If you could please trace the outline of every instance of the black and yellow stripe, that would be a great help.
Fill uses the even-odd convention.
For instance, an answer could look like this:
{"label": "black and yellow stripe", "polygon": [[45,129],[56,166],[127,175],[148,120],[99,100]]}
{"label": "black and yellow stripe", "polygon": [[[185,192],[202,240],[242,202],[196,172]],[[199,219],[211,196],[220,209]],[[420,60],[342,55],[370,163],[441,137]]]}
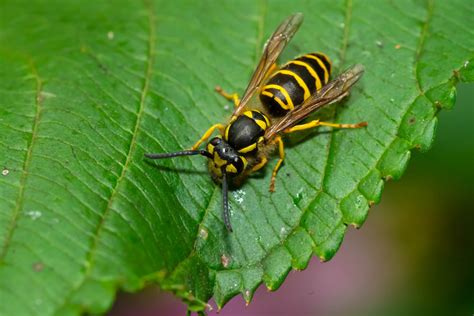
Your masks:
{"label": "black and yellow stripe", "polygon": [[277,116],[281,116],[299,106],[314,93],[322,88],[329,80],[331,72],[331,63],[328,57],[321,53],[310,53],[297,58],[289,62],[272,75],[260,93],[260,99],[271,115]]}

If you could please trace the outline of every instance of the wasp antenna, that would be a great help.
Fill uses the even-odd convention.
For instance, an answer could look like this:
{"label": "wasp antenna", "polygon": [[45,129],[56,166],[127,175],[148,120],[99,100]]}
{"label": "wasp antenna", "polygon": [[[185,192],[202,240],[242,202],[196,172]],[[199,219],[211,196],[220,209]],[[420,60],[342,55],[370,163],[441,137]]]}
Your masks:
{"label": "wasp antenna", "polygon": [[201,155],[212,159],[212,155],[208,152],[204,150],[185,150],[187,151],[182,151],[171,153],[145,153],[144,156],[150,159],[155,159],[172,158],[182,156]]}
{"label": "wasp antenna", "polygon": [[230,221],[230,217],[228,201],[228,188],[227,175],[225,171],[226,170],[223,170],[222,189],[223,199],[222,197],[223,205],[223,213],[224,223],[228,231],[231,232],[233,231]]}

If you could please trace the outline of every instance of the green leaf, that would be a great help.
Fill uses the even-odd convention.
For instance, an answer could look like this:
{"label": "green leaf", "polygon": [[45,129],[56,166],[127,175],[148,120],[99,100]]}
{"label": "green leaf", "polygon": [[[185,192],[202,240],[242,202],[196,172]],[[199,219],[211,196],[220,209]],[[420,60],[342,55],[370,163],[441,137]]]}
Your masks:
{"label": "green leaf", "polygon": [[[23,1],[3,0],[0,5],[0,155],[0,291],[2,315],[73,315],[81,312],[104,313],[111,305],[118,287],[132,292],[153,281],[184,299],[192,310],[203,310],[213,295],[219,308],[240,292],[248,302],[261,282],[274,291],[281,285],[290,269],[305,269],[312,254],[326,261],[332,258],[341,244],[347,225],[361,226],[365,220],[370,206],[379,201],[385,179],[400,178],[409,160],[411,149],[428,150],[433,141],[439,110],[454,106],[457,81],[474,81],[474,10],[469,0],[443,1],[286,1],[242,1],[227,2],[203,1]],[[341,122],[369,121],[367,129],[305,132],[287,139],[286,161],[277,179],[275,194],[267,192],[271,167],[247,180],[244,185],[230,194],[234,232],[229,235],[222,223],[220,188],[211,181],[202,158],[193,157],[150,162],[143,159],[144,152],[168,152],[189,148],[211,124],[224,121],[230,116],[229,103],[212,91],[217,84],[230,91],[243,92],[266,39],[280,21],[297,10],[305,13],[305,22],[282,56],[282,62],[306,52],[323,51],[333,59],[336,73],[353,64],[362,63],[367,71],[346,102],[326,108],[317,115],[327,120]]]}

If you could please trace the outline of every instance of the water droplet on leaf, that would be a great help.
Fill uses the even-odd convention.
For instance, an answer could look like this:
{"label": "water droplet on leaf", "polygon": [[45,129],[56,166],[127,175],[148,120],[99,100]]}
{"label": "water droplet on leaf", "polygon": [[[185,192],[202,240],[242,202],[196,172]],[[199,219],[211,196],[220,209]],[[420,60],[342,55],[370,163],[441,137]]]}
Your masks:
{"label": "water droplet on leaf", "polygon": [[33,220],[35,220],[41,217],[42,215],[41,211],[34,210],[32,211],[28,211],[24,213]]}

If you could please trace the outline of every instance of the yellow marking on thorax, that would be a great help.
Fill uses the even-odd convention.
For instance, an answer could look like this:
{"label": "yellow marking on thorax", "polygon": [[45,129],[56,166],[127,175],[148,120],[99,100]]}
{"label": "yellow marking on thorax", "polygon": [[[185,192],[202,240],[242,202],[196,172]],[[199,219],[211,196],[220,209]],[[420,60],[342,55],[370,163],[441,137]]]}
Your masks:
{"label": "yellow marking on thorax", "polygon": [[252,112],[253,111],[246,111],[242,114],[245,116],[249,117],[249,118],[253,119]]}
{"label": "yellow marking on thorax", "polygon": [[255,123],[259,125],[262,129],[263,130],[265,131],[267,127],[267,125],[264,121],[255,119],[255,121],[254,119]]}
{"label": "yellow marking on thorax", "polygon": [[226,128],[224,134],[224,140],[227,141],[228,141],[228,136],[230,127],[232,123],[229,123]]}
{"label": "yellow marking on thorax", "polygon": [[254,143],[250,145],[239,150],[237,151],[240,153],[247,153],[255,149],[257,145],[257,143]]}
{"label": "yellow marking on thorax", "polygon": [[241,161],[242,159],[243,165],[243,169],[244,171],[247,167],[248,162],[246,158],[242,156],[240,156]]}
{"label": "yellow marking on thorax", "polygon": [[263,116],[265,120],[267,127],[267,128],[271,126],[269,125],[271,125],[269,120],[267,116],[266,115],[262,113]]}
{"label": "yellow marking on thorax", "polygon": [[310,97],[310,92],[307,85],[306,84],[301,77],[292,71],[288,70],[280,70],[274,75],[282,74],[291,76],[296,80],[298,84],[304,91],[304,100],[305,100]]}
{"label": "yellow marking on thorax", "polygon": [[265,120],[267,128],[268,127],[270,126],[270,123],[266,115],[259,110],[255,110],[255,109],[251,111],[256,112],[263,116]]}

